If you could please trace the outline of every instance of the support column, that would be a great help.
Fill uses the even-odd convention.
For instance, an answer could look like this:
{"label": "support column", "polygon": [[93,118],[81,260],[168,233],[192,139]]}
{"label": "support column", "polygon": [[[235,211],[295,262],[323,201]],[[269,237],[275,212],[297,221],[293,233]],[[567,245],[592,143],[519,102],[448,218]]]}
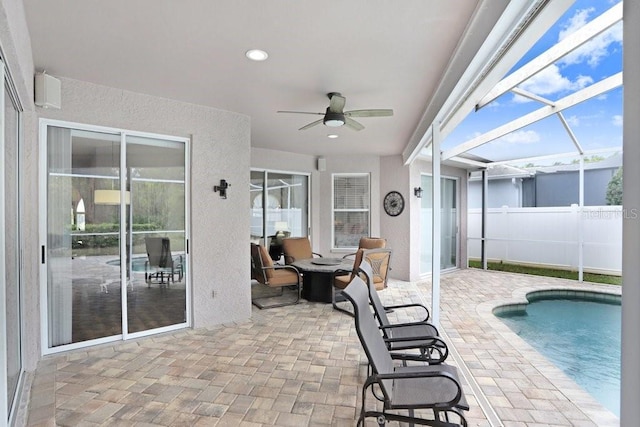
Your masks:
{"label": "support column", "polygon": [[634,1],[625,1],[623,5],[624,23],[623,35],[625,42],[623,57],[624,82],[623,169],[624,192],[623,197],[623,247],[622,266],[623,280],[622,303],[621,408],[621,427],[636,426],[640,417],[640,406],[637,401],[640,396],[640,337],[637,330],[640,323],[640,263],[638,259],[640,255],[640,190],[637,185],[640,180],[640,146],[637,139],[640,134],[640,99],[636,94],[640,93],[640,44],[634,41],[640,40],[640,2]]}
{"label": "support column", "polygon": [[432,312],[431,310],[433,324],[439,327],[440,313],[440,292],[441,238],[441,167],[440,160],[441,156],[440,147],[440,123],[435,121],[432,125],[432,175]]}
{"label": "support column", "polygon": [[483,270],[488,270],[487,248],[486,247],[488,209],[488,173],[485,168],[482,172],[482,202],[481,225],[481,261]]}

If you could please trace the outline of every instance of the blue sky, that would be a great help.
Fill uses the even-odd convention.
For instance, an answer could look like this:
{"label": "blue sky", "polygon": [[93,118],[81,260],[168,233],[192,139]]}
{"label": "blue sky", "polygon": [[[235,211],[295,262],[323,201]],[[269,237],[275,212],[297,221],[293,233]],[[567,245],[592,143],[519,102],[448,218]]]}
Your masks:
{"label": "blue sky", "polygon": [[[608,30],[523,83],[519,87],[547,99],[554,101],[621,71],[622,67],[622,22]],[[564,116],[585,151],[617,147],[622,147],[622,88],[618,88],[603,95],[584,102],[564,111]],[[570,152],[576,149],[557,116],[554,115],[471,151],[471,153],[496,161]],[[450,148],[519,117],[542,107],[539,102],[527,100],[508,92],[491,104],[476,112],[472,112],[443,142],[443,149]],[[577,0],[572,6],[513,68],[517,69],[548,49],[574,31],[620,2],[620,0]]]}

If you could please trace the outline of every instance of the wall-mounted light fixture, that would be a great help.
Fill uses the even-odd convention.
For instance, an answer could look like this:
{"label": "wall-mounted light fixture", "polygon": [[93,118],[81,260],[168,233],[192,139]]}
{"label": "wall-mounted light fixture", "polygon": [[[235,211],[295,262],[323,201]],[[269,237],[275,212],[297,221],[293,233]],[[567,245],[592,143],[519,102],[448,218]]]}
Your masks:
{"label": "wall-mounted light fixture", "polygon": [[213,192],[219,192],[221,198],[226,199],[227,197],[226,191],[230,185],[226,180],[222,179],[221,179],[219,185],[214,186],[213,190],[215,191]]}
{"label": "wall-mounted light fixture", "polygon": [[415,187],[414,190],[414,194],[417,198],[421,198],[422,197],[423,189],[420,187]]}

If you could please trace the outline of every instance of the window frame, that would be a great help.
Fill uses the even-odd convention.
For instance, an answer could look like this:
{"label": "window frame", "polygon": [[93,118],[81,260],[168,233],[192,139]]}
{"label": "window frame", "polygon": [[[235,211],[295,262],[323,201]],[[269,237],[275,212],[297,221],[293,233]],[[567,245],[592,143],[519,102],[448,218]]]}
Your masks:
{"label": "window frame", "polygon": [[[331,178],[331,224],[331,251],[341,252],[342,251],[352,251],[358,249],[358,245],[352,246],[337,246],[335,241],[336,231],[336,212],[367,212],[367,225],[365,233],[368,237],[371,233],[371,208],[372,204],[371,193],[371,173],[332,173]],[[368,208],[363,208],[359,209],[353,208],[336,208],[335,204],[336,188],[336,178],[355,178],[358,177],[362,177],[367,179],[368,195]]]}

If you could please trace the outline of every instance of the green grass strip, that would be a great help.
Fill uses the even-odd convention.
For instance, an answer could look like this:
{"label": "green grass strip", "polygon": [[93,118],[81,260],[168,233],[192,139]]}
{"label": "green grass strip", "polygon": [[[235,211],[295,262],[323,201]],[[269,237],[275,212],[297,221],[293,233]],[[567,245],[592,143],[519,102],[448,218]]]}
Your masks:
{"label": "green grass strip", "polygon": [[[534,267],[498,262],[488,262],[488,270],[500,271],[541,276],[562,278],[574,280],[578,280],[578,271],[572,271],[538,267]],[[616,285],[622,285],[622,278],[619,276],[589,273],[583,273],[583,280],[589,282]],[[482,268],[481,261],[469,261],[469,267],[474,268]]]}

